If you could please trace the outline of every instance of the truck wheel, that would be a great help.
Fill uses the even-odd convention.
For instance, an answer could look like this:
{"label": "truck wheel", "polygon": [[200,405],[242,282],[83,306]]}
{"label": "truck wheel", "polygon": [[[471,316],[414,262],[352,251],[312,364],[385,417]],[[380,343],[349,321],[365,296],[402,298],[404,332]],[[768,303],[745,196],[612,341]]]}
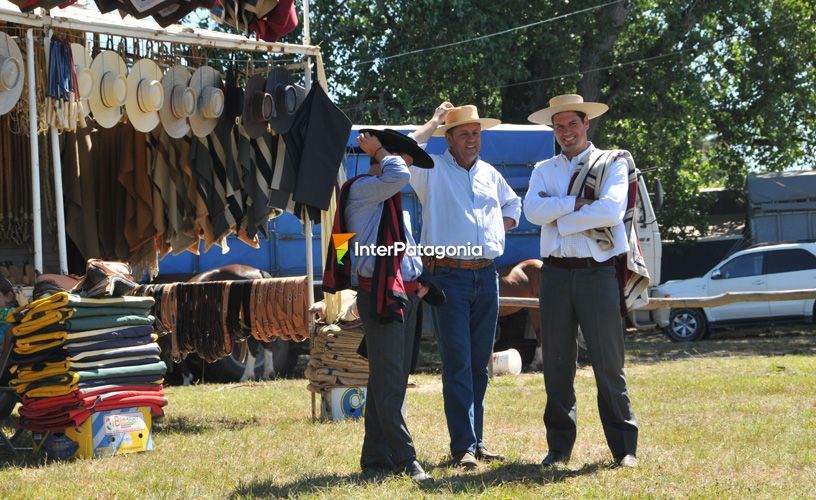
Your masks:
{"label": "truck wheel", "polygon": [[664,331],[671,340],[677,342],[688,342],[701,340],[705,336],[707,329],[705,317],[701,309],[672,309],[670,315],[668,326],[664,328]]}
{"label": "truck wheel", "polygon": [[6,392],[0,392],[0,418],[4,418],[10,416],[15,406],[18,401],[17,395],[12,393]]}

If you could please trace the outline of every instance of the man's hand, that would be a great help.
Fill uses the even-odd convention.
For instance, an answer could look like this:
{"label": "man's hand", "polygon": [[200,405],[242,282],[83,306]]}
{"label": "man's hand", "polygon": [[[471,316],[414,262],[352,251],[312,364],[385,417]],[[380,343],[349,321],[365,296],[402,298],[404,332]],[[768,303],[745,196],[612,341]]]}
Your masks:
{"label": "man's hand", "polygon": [[443,124],[444,120],[450,109],[454,107],[449,101],[445,101],[437,107],[434,112],[432,120],[439,124]]}
{"label": "man's hand", "polygon": [[444,101],[436,108],[431,119],[408,136],[413,137],[418,143],[423,144],[427,143],[438,126],[444,124],[445,117],[454,106],[449,101]]}
{"label": "man's hand", "polygon": [[417,292],[417,296],[421,299],[430,291],[429,287],[425,285],[421,285]]}
{"label": "man's hand", "polygon": [[504,230],[506,232],[513,228],[516,224],[516,222],[513,218],[509,217],[503,217]]}
{"label": "man's hand", "polygon": [[379,139],[372,134],[363,132],[359,134],[356,139],[358,146],[368,155],[375,158],[379,161],[389,153],[383,148]]}
{"label": "man's hand", "polygon": [[594,200],[583,198],[576,198],[575,202],[575,206],[574,210],[577,211],[583,206],[591,204]]}

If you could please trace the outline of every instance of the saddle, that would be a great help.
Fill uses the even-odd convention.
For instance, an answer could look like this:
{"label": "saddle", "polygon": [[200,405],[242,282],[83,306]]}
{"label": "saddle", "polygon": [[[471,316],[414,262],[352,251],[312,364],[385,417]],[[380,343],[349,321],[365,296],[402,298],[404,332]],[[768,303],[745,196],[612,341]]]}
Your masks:
{"label": "saddle", "polygon": [[71,291],[83,297],[118,297],[126,295],[137,286],[132,276],[132,271],[130,265],[126,263],[96,259],[90,259],[87,263],[86,273],[80,281]]}

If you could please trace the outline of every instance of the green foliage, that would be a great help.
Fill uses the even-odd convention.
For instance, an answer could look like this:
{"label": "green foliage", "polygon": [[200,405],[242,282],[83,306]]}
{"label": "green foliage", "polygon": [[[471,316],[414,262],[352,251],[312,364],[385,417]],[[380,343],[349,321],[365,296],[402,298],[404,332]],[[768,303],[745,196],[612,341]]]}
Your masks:
{"label": "green foliage", "polygon": [[[659,216],[664,227],[681,239],[706,230],[705,208],[697,198],[700,187],[719,185],[741,189],[748,171],[770,171],[815,166],[808,153],[816,139],[816,29],[816,5],[810,0],[634,0],[604,5],[601,0],[547,1],[506,0],[499,2],[482,0],[346,1],[315,0],[312,4],[312,40],[322,44],[331,85],[340,105],[355,123],[423,123],[442,99],[478,105],[481,113],[511,123],[526,123],[528,114],[546,105],[549,97],[566,92],[580,92],[585,98],[609,103],[612,110],[592,125],[593,141],[600,146],[631,149],[640,168],[652,168],[666,188],[666,209]],[[559,16],[566,17],[491,37],[471,39]],[[450,48],[424,49],[454,43]]]}

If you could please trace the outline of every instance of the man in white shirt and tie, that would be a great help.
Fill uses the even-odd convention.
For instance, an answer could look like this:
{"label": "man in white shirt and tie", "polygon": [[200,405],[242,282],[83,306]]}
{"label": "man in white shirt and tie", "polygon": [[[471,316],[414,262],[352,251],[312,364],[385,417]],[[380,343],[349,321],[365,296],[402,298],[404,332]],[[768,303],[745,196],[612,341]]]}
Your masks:
{"label": "man in white shirt and tie", "polygon": [[[591,358],[597,385],[599,412],[606,438],[616,465],[635,468],[638,429],[628,393],[624,369],[624,348],[620,288],[615,260],[630,250],[623,219],[629,198],[628,163],[621,155],[596,149],[587,138],[589,120],[603,114],[608,108],[605,104],[586,102],[578,95],[571,94],[551,98],[549,107],[529,115],[532,122],[552,126],[562,153],[535,166],[524,202],[524,214],[530,222],[541,226],[540,250],[544,264],[541,271],[540,302],[542,348],[547,401],[544,416],[549,450],[541,465],[548,467],[569,461],[576,437],[577,420],[574,384],[577,354],[576,335],[580,325]],[[599,165],[603,165],[603,176],[595,175]],[[589,191],[593,196],[582,197]]]}
{"label": "man in white shirt and tie", "polygon": [[499,124],[499,120],[479,117],[475,106],[469,105],[456,108],[446,101],[436,111],[433,118],[413,134],[418,143],[426,143],[432,134],[444,137],[449,147],[442,155],[432,155],[435,169],[411,168],[411,184],[422,206],[421,245],[426,246],[447,246],[456,251],[427,260],[426,266],[447,296],[446,304],[434,307],[434,320],[442,366],[444,406],[450,438],[450,449],[455,466],[473,468],[481,461],[503,460],[501,456],[487,450],[483,437],[484,398],[488,380],[488,365],[492,351],[498,314],[498,277],[494,260],[504,253],[505,232],[517,226],[521,210],[521,200],[494,167],[479,158],[481,131]]}

